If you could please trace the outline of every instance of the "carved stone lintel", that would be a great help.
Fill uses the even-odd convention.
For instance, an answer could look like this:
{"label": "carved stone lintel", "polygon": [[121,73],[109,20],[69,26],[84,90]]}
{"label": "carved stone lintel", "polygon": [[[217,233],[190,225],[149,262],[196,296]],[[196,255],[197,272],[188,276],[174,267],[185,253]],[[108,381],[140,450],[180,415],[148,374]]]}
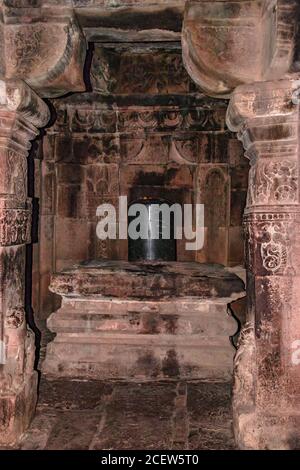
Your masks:
{"label": "carved stone lintel", "polygon": [[131,133],[144,135],[148,133],[168,133],[176,131],[213,131],[224,130],[225,124],[225,108],[221,105],[215,109],[206,109],[205,107],[197,106],[188,108],[177,106],[166,106],[161,109],[149,106],[147,108],[135,106],[135,109],[124,107],[120,107],[116,110],[111,108],[107,109],[94,103],[93,106],[81,106],[74,102],[73,104],[71,98],[70,103],[66,102],[67,106],[63,104],[57,107],[57,119],[54,125],[54,130],[59,132],[70,130],[75,133],[97,133],[97,134],[118,132],[126,134]]}
{"label": "carved stone lintel", "polygon": [[191,88],[195,88],[190,79],[183,65],[180,48],[174,50],[174,43],[169,48],[166,42],[163,51],[160,47],[155,50],[153,47],[140,47],[136,46],[133,48],[127,45],[123,47],[117,44],[114,48],[96,44],[95,47],[91,69],[91,79],[94,91],[102,94],[131,95],[129,94],[142,95],[152,95],[177,94],[189,93]]}

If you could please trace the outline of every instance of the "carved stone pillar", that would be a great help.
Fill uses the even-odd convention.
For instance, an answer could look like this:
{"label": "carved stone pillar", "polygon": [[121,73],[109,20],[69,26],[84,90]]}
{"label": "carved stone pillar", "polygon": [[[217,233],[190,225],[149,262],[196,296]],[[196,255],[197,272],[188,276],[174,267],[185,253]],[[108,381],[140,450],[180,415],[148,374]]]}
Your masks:
{"label": "carved stone pillar", "polygon": [[27,155],[31,145],[30,141],[38,134],[38,127],[44,126],[50,118],[46,104],[22,81],[0,81],[0,445],[12,444],[24,430],[29,423],[35,408],[37,392],[37,374],[33,369],[34,356],[35,352],[33,334],[26,324],[24,298],[25,276],[25,244],[30,242],[31,226],[31,202],[27,197]]}
{"label": "carved stone pillar", "polygon": [[299,448],[300,442],[300,241],[299,150],[300,137],[299,126],[299,106],[296,92],[300,84],[298,80],[283,80],[275,82],[262,82],[237,87],[232,96],[227,115],[227,123],[232,131],[238,132],[238,138],[242,141],[251,165],[247,203],[244,216],[246,239],[247,289],[248,297],[248,320],[241,336],[239,348],[235,359],[234,408],[234,423],[236,439],[241,448],[266,449],[282,449]]}

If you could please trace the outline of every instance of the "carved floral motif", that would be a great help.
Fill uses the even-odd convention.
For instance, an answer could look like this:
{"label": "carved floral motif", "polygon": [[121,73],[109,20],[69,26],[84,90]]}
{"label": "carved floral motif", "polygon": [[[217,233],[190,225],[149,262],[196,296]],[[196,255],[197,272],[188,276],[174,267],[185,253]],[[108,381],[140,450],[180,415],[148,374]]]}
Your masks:
{"label": "carved floral motif", "polygon": [[26,198],[27,192],[27,161],[25,156],[18,154],[13,150],[8,150],[7,155],[7,166],[8,172],[7,179],[11,180],[14,194],[18,202],[24,202]]}
{"label": "carved floral motif", "polygon": [[287,214],[281,213],[277,214],[267,213],[263,214],[246,214],[244,220],[244,225],[247,243],[246,252],[246,260],[248,268],[257,274],[261,273],[282,275],[295,273],[296,266],[293,266],[293,259],[291,251],[294,238],[294,234],[295,214]]}
{"label": "carved floral motif", "polygon": [[198,146],[198,142],[197,138],[193,138],[187,139],[172,139],[171,149],[170,152],[170,156],[175,162],[185,164],[196,164],[197,162]]}
{"label": "carved floral motif", "polygon": [[69,108],[57,108],[57,119],[55,124],[55,128],[60,131],[68,129],[74,132],[83,132],[100,133],[105,132],[109,133],[120,132],[145,132],[149,131],[156,132],[166,132],[170,130],[175,131],[175,130],[208,131],[224,130],[225,124],[225,114],[222,109],[215,110],[207,109],[201,107],[187,108],[174,107],[155,109],[150,107],[146,109],[136,107],[134,110],[119,107],[118,111],[110,109],[83,108],[70,106]]}
{"label": "carved floral motif", "polygon": [[11,28],[8,32],[6,38],[8,48],[11,52],[7,59],[11,67],[17,68],[25,73],[37,65],[37,61],[42,59],[39,56],[43,35],[43,25],[35,25],[34,27],[30,26],[31,31],[29,35],[28,28]]}
{"label": "carved floral motif", "polygon": [[262,260],[263,266],[266,270],[270,272],[275,273],[287,267],[288,263],[289,243],[288,235],[285,225],[281,223],[279,224],[266,224],[261,227],[262,233],[261,237],[265,240],[261,242],[260,252]]}
{"label": "carved floral motif", "polygon": [[285,160],[277,160],[265,163],[266,162],[258,162],[250,168],[249,177],[249,189],[248,193],[247,206],[270,204],[286,204],[297,203],[298,193],[298,165],[296,160]]}
{"label": "carved floral motif", "polygon": [[25,243],[29,243],[31,236],[31,210],[25,209],[2,209],[0,216],[0,246],[6,246],[20,244]]}
{"label": "carved floral motif", "polygon": [[167,49],[168,50],[141,48],[122,48],[106,47],[100,44],[95,46],[91,68],[91,74],[93,90],[103,94],[113,93],[117,95],[142,94],[157,95],[165,95],[173,93],[187,93],[191,88],[195,88],[192,83],[183,65],[181,50]]}
{"label": "carved floral motif", "polygon": [[113,165],[98,164],[100,165],[89,165],[87,169],[87,176],[86,183],[88,192],[94,193],[99,196],[100,195],[113,195],[118,194],[119,183],[118,174],[118,170],[117,165],[111,164]]}
{"label": "carved floral motif", "polygon": [[14,328],[12,329],[18,328],[22,325],[25,319],[25,311],[23,307],[16,307],[12,309],[9,309],[7,313],[6,314],[5,323],[8,328]]}
{"label": "carved floral motif", "polygon": [[[72,112],[70,116],[71,126],[72,130],[76,132],[116,132],[116,122],[117,116],[115,112],[110,110],[101,110],[93,111],[90,109],[80,109],[76,108],[75,112]],[[64,119],[66,117],[64,113],[60,116]]]}

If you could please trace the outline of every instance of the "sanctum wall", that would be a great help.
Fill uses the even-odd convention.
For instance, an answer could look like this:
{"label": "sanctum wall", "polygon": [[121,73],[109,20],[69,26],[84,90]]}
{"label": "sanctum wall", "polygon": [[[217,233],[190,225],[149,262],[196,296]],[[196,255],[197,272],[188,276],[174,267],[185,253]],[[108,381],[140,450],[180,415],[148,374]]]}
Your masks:
{"label": "sanctum wall", "polygon": [[39,315],[46,317],[53,309],[53,296],[48,289],[51,274],[80,261],[91,259],[127,259],[127,240],[99,240],[96,235],[96,207],[103,203],[111,203],[118,207],[118,196],[127,195],[128,203],[149,196],[181,204],[198,202],[205,204],[205,246],[197,252],[185,250],[185,240],[177,242],[177,261],[215,262],[228,266],[242,265],[244,257],[242,226],[242,215],[247,193],[248,163],[244,157],[241,145],[225,125],[226,101],[207,98],[193,83],[183,67],[180,45],[169,45],[96,45],[93,52],[90,74],[93,91],[52,100],[56,121],[46,131],[42,144],[42,161],[37,160],[37,182],[41,177],[40,226],[40,268],[35,268],[40,284],[40,298],[35,300]]}

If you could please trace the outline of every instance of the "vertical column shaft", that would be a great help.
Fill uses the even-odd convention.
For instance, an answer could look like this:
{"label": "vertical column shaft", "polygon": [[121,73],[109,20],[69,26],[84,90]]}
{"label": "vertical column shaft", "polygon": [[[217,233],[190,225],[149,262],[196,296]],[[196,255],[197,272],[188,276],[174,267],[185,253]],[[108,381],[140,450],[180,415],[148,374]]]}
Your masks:
{"label": "vertical column shaft", "polygon": [[299,446],[300,438],[300,377],[300,210],[299,183],[299,105],[296,98],[299,82],[291,80],[282,80],[275,82],[264,82],[240,86],[233,93],[227,113],[227,122],[231,130],[238,132],[238,138],[242,141],[250,162],[248,197],[244,217],[246,241],[247,290],[248,302],[248,321],[241,335],[240,346],[235,361],[234,409],[236,439],[241,448],[291,449]]}
{"label": "vertical column shaft", "polygon": [[33,334],[26,324],[25,302],[25,245],[30,242],[31,228],[31,202],[27,195],[27,157],[32,141],[38,133],[37,127],[45,125],[49,118],[48,108],[33,91],[22,82],[8,81],[0,81],[0,239],[0,384],[0,444],[12,444],[24,430],[29,423],[35,408],[37,389],[37,374],[33,370],[34,355],[35,351]]}

